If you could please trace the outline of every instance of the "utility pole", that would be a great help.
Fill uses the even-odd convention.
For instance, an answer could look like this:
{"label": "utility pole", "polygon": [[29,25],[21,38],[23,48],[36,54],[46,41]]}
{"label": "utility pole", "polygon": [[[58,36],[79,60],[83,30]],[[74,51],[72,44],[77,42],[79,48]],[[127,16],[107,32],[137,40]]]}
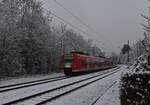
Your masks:
{"label": "utility pole", "polygon": [[[128,63],[130,62],[130,58],[129,51],[131,50],[128,50]],[[128,47],[129,45],[129,39],[128,41]]]}

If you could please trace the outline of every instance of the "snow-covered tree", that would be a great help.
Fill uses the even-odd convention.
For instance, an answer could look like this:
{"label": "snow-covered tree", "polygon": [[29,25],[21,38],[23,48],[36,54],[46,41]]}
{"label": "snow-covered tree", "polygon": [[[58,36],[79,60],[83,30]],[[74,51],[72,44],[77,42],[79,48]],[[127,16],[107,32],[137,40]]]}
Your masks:
{"label": "snow-covered tree", "polygon": [[18,0],[4,0],[0,2],[0,74],[3,75],[10,75],[19,72],[21,72],[22,68],[21,70],[22,67],[20,63],[20,55],[17,48],[17,34],[18,36],[17,27],[17,22],[19,18],[19,13],[20,15],[19,8],[20,4]]}
{"label": "snow-covered tree", "polygon": [[91,40],[87,40],[81,35],[77,33],[72,29],[68,29],[67,30],[66,25],[61,25],[61,27],[53,26],[50,24],[52,20],[50,12],[46,12],[42,7],[42,3],[37,0],[2,0],[0,3],[0,75],[8,75],[10,76],[20,74],[28,74],[47,73],[51,71],[58,71],[59,69],[59,65],[60,57],[65,53],[67,53],[74,50],[76,51],[80,51],[85,52],[92,54],[93,52],[93,47],[96,54],[97,55],[98,55],[102,54],[100,49],[96,46],[93,46],[92,42]]}
{"label": "snow-covered tree", "polygon": [[50,33],[50,31],[49,26],[45,17],[44,16],[42,6],[40,2],[36,2],[35,0],[22,0],[22,5],[21,12],[22,14],[19,22],[18,23],[19,28],[18,26],[20,37],[19,35],[20,40],[19,44],[19,48],[21,52],[22,58],[22,63],[25,70],[26,68],[27,73],[30,74],[35,73],[39,73],[46,72],[46,68],[47,56],[46,56],[48,52],[47,45],[47,38]]}

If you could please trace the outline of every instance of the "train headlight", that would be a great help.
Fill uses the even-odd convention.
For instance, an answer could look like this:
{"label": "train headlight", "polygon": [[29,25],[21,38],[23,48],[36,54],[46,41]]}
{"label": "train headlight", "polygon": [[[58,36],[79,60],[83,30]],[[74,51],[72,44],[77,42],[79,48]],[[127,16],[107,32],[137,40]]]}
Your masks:
{"label": "train headlight", "polygon": [[65,68],[71,68],[71,63],[66,63],[65,66]]}

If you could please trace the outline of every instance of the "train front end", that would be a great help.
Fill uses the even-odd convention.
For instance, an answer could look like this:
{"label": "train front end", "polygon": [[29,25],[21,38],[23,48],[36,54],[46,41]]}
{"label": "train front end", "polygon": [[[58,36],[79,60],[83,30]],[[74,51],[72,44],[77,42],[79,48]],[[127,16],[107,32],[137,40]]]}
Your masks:
{"label": "train front end", "polygon": [[64,54],[64,71],[65,75],[70,76],[72,73],[72,65],[73,61],[72,63],[73,59],[73,55],[71,53],[69,54]]}

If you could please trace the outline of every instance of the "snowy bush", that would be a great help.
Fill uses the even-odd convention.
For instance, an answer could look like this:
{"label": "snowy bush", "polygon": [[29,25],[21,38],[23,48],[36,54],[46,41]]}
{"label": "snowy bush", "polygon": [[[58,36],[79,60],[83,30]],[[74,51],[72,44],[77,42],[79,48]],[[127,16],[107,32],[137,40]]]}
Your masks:
{"label": "snowy bush", "polygon": [[150,101],[150,75],[149,73],[145,73],[143,74],[137,74],[129,75],[127,74],[123,76],[125,77],[122,77],[121,91],[120,96],[121,101],[121,105],[149,105]]}
{"label": "snowy bush", "polygon": [[130,66],[130,69],[126,72],[124,72],[124,74],[128,73],[129,74],[133,74],[146,73],[148,72],[149,74],[150,70],[150,66],[149,68],[147,60],[148,58],[148,54],[144,54],[142,55],[136,59],[132,66]]}
{"label": "snowy bush", "polygon": [[141,56],[137,59],[136,60],[134,63],[127,72],[124,72],[121,80],[121,86],[120,93],[121,105],[149,105],[150,101],[150,74],[149,67],[147,63],[147,55],[143,55]]}

